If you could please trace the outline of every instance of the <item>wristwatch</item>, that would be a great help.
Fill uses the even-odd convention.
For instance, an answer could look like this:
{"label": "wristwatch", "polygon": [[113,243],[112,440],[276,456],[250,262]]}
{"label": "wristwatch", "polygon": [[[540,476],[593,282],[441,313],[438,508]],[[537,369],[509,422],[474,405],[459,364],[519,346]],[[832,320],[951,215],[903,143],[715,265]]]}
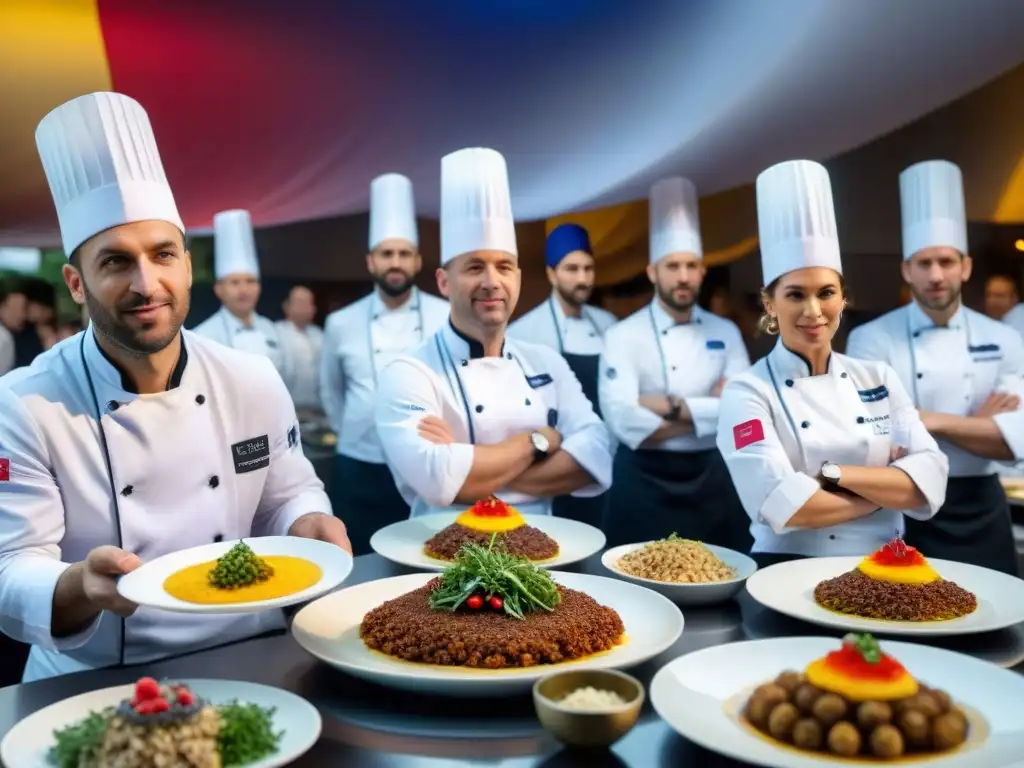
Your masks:
{"label": "wristwatch", "polygon": [[825,461],[821,467],[820,473],[827,486],[834,489],[839,489],[839,484],[841,480],[841,471],[840,466],[830,461]]}
{"label": "wristwatch", "polygon": [[663,417],[668,421],[677,421],[680,419],[682,407],[682,403],[679,399],[672,396],[667,397],[670,408],[669,412]]}
{"label": "wristwatch", "polygon": [[550,443],[547,437],[542,433],[538,431],[530,432],[530,439],[533,449],[533,457],[535,463],[547,458],[550,450]]}

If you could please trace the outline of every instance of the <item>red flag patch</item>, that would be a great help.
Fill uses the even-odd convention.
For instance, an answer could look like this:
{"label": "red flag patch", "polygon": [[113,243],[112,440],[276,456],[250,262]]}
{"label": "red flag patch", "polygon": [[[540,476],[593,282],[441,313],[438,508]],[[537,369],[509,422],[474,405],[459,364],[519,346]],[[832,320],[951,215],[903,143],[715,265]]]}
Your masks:
{"label": "red flag patch", "polygon": [[8,482],[10,479],[10,460],[7,458],[0,458],[0,482]]}
{"label": "red flag patch", "polygon": [[755,419],[739,424],[733,428],[735,446],[737,450],[764,440],[764,432],[762,423],[759,419]]}

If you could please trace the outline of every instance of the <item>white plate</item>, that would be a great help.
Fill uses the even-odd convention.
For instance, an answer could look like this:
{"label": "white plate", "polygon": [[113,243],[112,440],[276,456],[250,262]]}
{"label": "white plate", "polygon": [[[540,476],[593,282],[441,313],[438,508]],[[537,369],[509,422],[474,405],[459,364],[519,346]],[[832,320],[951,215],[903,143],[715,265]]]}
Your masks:
{"label": "white plate", "polygon": [[731,579],[717,582],[699,583],[678,583],[664,582],[630,575],[618,569],[616,564],[621,557],[628,553],[643,547],[652,542],[643,543],[622,545],[608,550],[603,553],[601,560],[603,566],[617,577],[651,589],[679,604],[692,606],[707,605],[723,602],[731,598],[742,589],[744,582],[758,570],[757,563],[751,558],[734,550],[713,545],[704,545],[726,565],[736,569],[736,576]]}
{"label": "white plate", "polygon": [[[810,662],[839,647],[839,638],[809,637],[750,641],[712,647],[681,656],[662,668],[653,678],[649,691],[654,710],[678,733],[703,747],[755,765],[789,768],[886,765],[885,761],[857,759],[843,760],[782,748],[753,733],[738,721],[737,715],[753,688],[774,678],[786,669],[802,670]],[[901,662],[917,680],[947,691],[956,702],[977,711],[987,722],[990,732],[984,742],[941,756],[913,759],[908,765],[947,766],[959,768],[999,768],[1019,765],[1024,751],[1024,720],[1021,716],[1020,702],[1024,701],[1024,676],[1010,672],[983,661],[941,649],[900,642],[882,642],[883,648]]]}
{"label": "white plate", "polygon": [[431,574],[414,574],[389,578],[353,586],[324,597],[303,608],[293,619],[292,631],[297,641],[315,657],[354,676],[392,688],[454,696],[491,696],[528,691],[535,681],[547,674],[566,669],[629,668],[656,656],[672,646],[682,633],[684,621],[679,608],[664,597],[644,588],[614,579],[553,571],[554,580],[566,587],[584,592],[600,603],[617,611],[623,620],[628,641],[611,651],[588,658],[556,665],[539,665],[531,668],[495,671],[471,669],[405,662],[371,650],[360,639],[359,628],[365,614],[386,601],[423,586],[435,576]]}
{"label": "white plate", "polygon": [[[190,687],[197,695],[215,705],[225,704],[233,700],[276,709],[272,718],[275,731],[284,732],[277,753],[249,765],[244,768],[271,768],[288,764],[309,750],[319,738],[321,731],[321,717],[316,708],[297,695],[272,687],[239,681],[202,679],[179,681]],[[26,717],[7,733],[0,745],[0,759],[6,768],[41,768],[48,765],[46,755],[54,743],[53,732],[83,719],[92,711],[98,711],[131,697],[134,686],[125,685],[85,693],[53,704]]]}
{"label": "white plate", "polygon": [[268,556],[272,555],[291,556],[305,559],[318,565],[322,572],[320,580],[308,588],[294,594],[274,599],[219,605],[196,604],[179,600],[166,592],[163,585],[169,576],[181,569],[217,559],[237,544],[237,540],[209,544],[172,553],[145,563],[134,571],[120,578],[118,582],[118,593],[137,604],[173,612],[223,614],[248,613],[283,607],[311,600],[322,595],[341,584],[353,569],[353,558],[349,553],[333,544],[300,537],[284,536],[280,537],[255,537],[243,539],[257,555]]}
{"label": "white plate", "polygon": [[[392,561],[410,567],[438,571],[444,570],[450,563],[429,557],[424,553],[424,545],[435,534],[453,523],[461,513],[450,512],[425,515],[394,523],[379,530],[371,537],[370,544],[374,551]],[[524,514],[526,524],[536,528],[554,539],[559,544],[559,554],[554,558],[537,564],[547,569],[580,561],[601,550],[607,541],[601,529],[574,520],[552,516]]]}
{"label": "white plate", "polygon": [[813,592],[818,583],[852,570],[862,561],[862,557],[827,557],[796,560],[772,565],[755,573],[746,583],[747,591],[756,601],[783,614],[822,626],[880,634],[929,636],[971,634],[998,630],[1024,621],[1024,580],[985,568],[946,560],[928,560],[944,580],[951,581],[976,595],[978,608],[970,615],[946,621],[924,622],[881,621],[850,616],[826,610],[815,602]]}

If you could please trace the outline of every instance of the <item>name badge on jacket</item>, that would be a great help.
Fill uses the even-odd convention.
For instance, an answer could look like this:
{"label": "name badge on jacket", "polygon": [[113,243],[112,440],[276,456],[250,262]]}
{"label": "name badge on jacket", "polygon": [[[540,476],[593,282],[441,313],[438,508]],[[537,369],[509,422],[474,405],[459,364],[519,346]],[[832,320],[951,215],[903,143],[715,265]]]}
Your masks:
{"label": "name badge on jacket", "polygon": [[724,350],[726,346],[724,341],[720,340],[708,340],[706,343],[706,348],[709,350]]}
{"label": "name badge on jacket", "polygon": [[858,395],[862,401],[867,403],[874,402],[878,402],[887,398],[889,394],[887,387],[883,385],[872,389],[858,391]]}
{"label": "name badge on jacket", "polygon": [[552,383],[554,378],[549,374],[546,373],[533,376],[527,376],[527,384],[533,389],[535,389]]}
{"label": "name badge on jacket", "polygon": [[231,446],[233,462],[236,474],[246,473],[268,467],[270,463],[270,449],[268,435],[264,435],[237,443]]}

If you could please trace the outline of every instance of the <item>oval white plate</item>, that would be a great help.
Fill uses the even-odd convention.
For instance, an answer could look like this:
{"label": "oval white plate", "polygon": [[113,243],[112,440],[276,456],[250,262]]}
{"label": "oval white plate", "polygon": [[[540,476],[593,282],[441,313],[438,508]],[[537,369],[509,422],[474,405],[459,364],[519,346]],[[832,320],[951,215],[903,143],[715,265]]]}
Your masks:
{"label": "oval white plate", "polygon": [[[426,515],[394,523],[379,530],[371,537],[370,544],[374,551],[391,561],[410,567],[438,571],[444,570],[450,563],[429,557],[424,551],[424,545],[433,535],[455,522],[460,513],[451,512]],[[559,543],[559,554],[552,559],[537,564],[547,569],[581,561],[601,550],[607,541],[601,529],[574,520],[552,516],[526,514],[526,524],[541,530]]]}
{"label": "oval white plate", "polygon": [[[315,707],[297,695],[273,687],[240,681],[199,679],[182,681],[198,695],[217,706],[234,700],[276,710],[272,717],[274,730],[283,733],[277,753],[249,765],[244,768],[273,768],[291,763],[314,745],[321,733],[321,716]],[[54,743],[53,732],[83,719],[91,712],[114,706],[132,695],[133,685],[125,685],[90,692],[57,702],[26,717],[7,733],[0,745],[0,759],[6,768],[40,768],[47,765],[47,753]]]}
{"label": "oval white plate", "polygon": [[[736,718],[748,692],[788,669],[802,670],[811,661],[839,647],[839,638],[807,637],[749,641],[707,648],[679,657],[658,671],[650,686],[650,698],[655,711],[680,735],[710,750],[757,765],[790,768],[886,765],[885,761],[836,759],[777,746],[746,729]],[[976,710],[987,722],[990,732],[985,742],[942,756],[914,759],[907,764],[964,768],[996,768],[1018,765],[1024,750],[1024,724],[1019,703],[1024,700],[1024,676],[976,659],[942,649],[899,642],[882,642],[883,649],[900,661],[916,679],[947,691],[955,701]]]}
{"label": "oval white plate", "polygon": [[255,537],[243,539],[256,554],[292,556],[305,559],[318,565],[322,572],[320,580],[310,587],[294,594],[274,599],[219,605],[194,604],[180,600],[167,593],[163,586],[169,576],[181,569],[217,559],[237,544],[237,540],[213,543],[168,554],[145,563],[134,571],[120,578],[118,582],[118,592],[124,597],[139,605],[175,612],[223,614],[248,613],[283,607],[307,601],[320,596],[341,584],[353,569],[353,558],[349,553],[333,544],[299,537],[284,536],[280,537]]}
{"label": "oval white plate", "polygon": [[978,605],[974,613],[957,619],[932,622],[905,622],[873,620],[836,613],[822,608],[814,601],[813,592],[818,583],[854,569],[863,558],[857,557],[822,557],[779,563],[758,571],[746,582],[747,591],[754,599],[767,607],[792,617],[823,626],[878,634],[927,636],[969,634],[998,630],[1024,621],[1024,580],[985,568],[944,560],[928,560],[942,577],[975,594]]}
{"label": "oval white plate", "polygon": [[360,640],[359,627],[365,614],[386,601],[421,587],[434,578],[434,574],[414,574],[389,578],[353,586],[324,597],[303,608],[293,619],[292,632],[299,643],[315,657],[350,674],[385,686],[412,691],[454,696],[492,696],[529,690],[535,681],[547,674],[565,669],[628,668],[652,658],[672,646],[683,632],[684,620],[679,608],[664,597],[644,588],[614,579],[553,571],[552,576],[559,584],[586,593],[600,603],[617,611],[623,621],[628,642],[609,652],[557,665],[539,665],[532,668],[492,671],[405,662],[371,650]]}
{"label": "oval white plate", "polygon": [[664,582],[630,575],[618,569],[616,564],[621,557],[628,553],[643,547],[652,542],[622,545],[605,551],[602,555],[601,562],[604,567],[617,577],[651,589],[679,604],[695,606],[715,604],[730,599],[741,590],[745,581],[758,570],[757,562],[745,555],[730,549],[713,545],[704,545],[726,565],[736,569],[736,576],[732,579],[717,582],[699,583],[678,583]]}

